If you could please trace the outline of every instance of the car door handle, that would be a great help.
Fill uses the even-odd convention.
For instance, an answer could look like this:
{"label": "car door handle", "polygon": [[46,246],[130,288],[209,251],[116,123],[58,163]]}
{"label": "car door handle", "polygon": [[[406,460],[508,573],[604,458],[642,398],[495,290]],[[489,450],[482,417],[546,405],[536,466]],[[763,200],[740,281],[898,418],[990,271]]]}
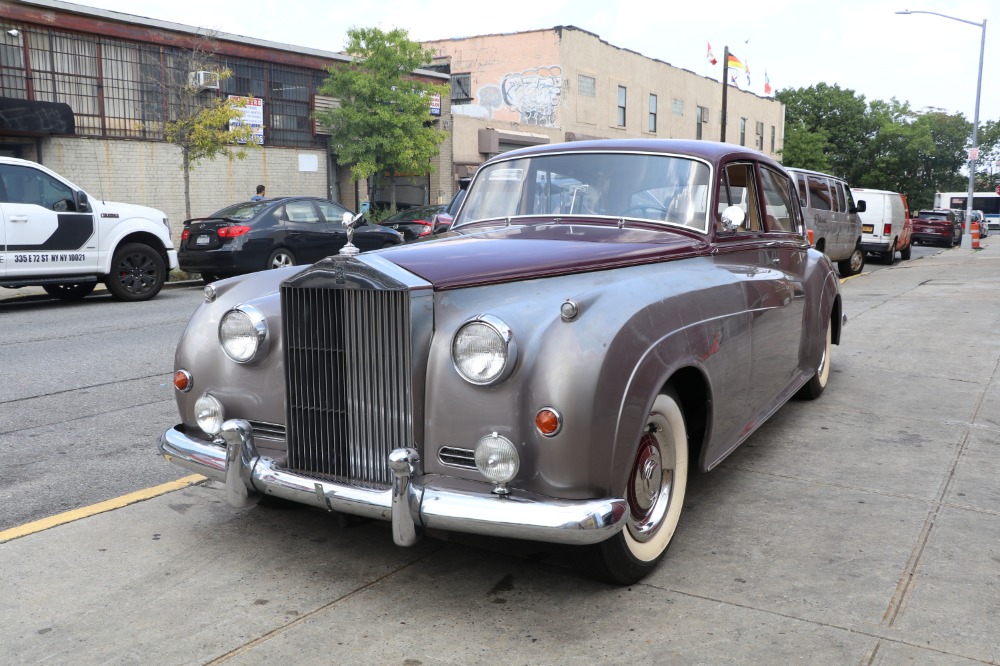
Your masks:
{"label": "car door handle", "polygon": [[13,216],[13,215],[9,217],[10,222],[15,223],[27,223],[29,217],[25,216]]}

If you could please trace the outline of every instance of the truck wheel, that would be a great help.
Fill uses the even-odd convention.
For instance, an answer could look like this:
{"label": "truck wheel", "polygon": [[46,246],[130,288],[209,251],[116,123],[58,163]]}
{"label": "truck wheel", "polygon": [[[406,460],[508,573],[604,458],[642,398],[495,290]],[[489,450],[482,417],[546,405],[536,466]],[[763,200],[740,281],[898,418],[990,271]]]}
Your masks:
{"label": "truck wheel", "polygon": [[912,242],[911,245],[908,245],[904,248],[900,250],[900,256],[901,260],[909,260],[911,257]]}
{"label": "truck wheel", "polygon": [[50,295],[60,300],[67,301],[74,301],[82,299],[91,293],[96,288],[96,282],[87,282],[85,283],[57,284],[53,285],[43,285],[43,289]]}
{"label": "truck wheel", "polygon": [[110,272],[105,281],[106,286],[113,296],[120,300],[133,302],[151,299],[158,294],[166,280],[166,266],[164,260],[156,250],[147,245],[139,243],[128,243],[116,250],[113,256]]}
{"label": "truck wheel", "polygon": [[597,577],[614,584],[627,585],[637,582],[651,572],[664,555],[673,538],[683,506],[687,483],[689,450],[685,422],[676,396],[669,392],[657,396],[646,422],[646,427],[641,434],[626,486],[623,490],[629,513],[625,527],[606,541],[583,548],[585,566]]}
{"label": "truck wheel", "polygon": [[864,264],[864,253],[857,244],[855,248],[847,259],[838,262],[838,271],[842,277],[847,277],[857,275],[863,270]]}

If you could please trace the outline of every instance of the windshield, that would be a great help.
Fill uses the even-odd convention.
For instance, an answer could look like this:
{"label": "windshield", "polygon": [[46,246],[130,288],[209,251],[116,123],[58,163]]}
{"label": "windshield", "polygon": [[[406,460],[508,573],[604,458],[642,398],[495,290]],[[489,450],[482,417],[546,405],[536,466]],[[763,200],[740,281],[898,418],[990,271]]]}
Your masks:
{"label": "windshield", "polygon": [[507,160],[481,168],[468,194],[457,225],[476,221],[510,217],[537,216],[568,216],[573,215],[639,219],[679,225],[705,232],[708,224],[710,170],[707,164],[684,157],[630,153],[570,153],[544,155]]}

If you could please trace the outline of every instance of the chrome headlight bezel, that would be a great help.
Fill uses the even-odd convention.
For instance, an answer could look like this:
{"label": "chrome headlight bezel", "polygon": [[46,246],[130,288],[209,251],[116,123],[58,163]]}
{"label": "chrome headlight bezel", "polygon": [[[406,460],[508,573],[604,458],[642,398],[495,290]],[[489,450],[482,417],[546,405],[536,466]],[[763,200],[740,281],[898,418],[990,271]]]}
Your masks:
{"label": "chrome headlight bezel", "polygon": [[[459,327],[452,340],[451,351],[453,365],[461,377],[470,383],[479,386],[490,386],[498,384],[507,379],[513,371],[517,362],[517,346],[511,328],[497,316],[482,314],[468,320]],[[477,332],[486,343],[487,347],[494,343],[497,348],[493,361],[487,360],[487,364],[491,369],[477,372],[473,367],[474,361],[469,349]]]}
{"label": "chrome headlight bezel", "polygon": [[[247,365],[257,363],[267,357],[270,345],[270,338],[268,326],[264,315],[259,309],[251,305],[241,304],[229,310],[219,319],[218,336],[220,345],[227,356],[236,363]],[[233,332],[233,326],[227,326],[227,322],[233,322],[236,317],[245,319],[246,330]],[[249,343],[253,346],[236,345],[238,335],[246,336],[243,339],[244,343]]]}
{"label": "chrome headlight bezel", "polygon": [[220,401],[210,394],[206,392],[197,399],[194,406],[194,416],[196,423],[201,430],[207,434],[214,437],[220,433],[225,419],[225,411]]}

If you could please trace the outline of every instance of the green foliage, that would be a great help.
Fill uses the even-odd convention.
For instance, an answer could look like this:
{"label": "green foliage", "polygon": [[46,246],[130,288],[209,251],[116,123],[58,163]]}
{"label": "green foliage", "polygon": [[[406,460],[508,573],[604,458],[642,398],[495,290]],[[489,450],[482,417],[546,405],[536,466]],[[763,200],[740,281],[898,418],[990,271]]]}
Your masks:
{"label": "green foliage", "polygon": [[215,98],[209,104],[186,116],[166,123],[166,140],[181,147],[184,157],[182,168],[193,168],[196,163],[206,158],[213,160],[222,153],[230,159],[244,159],[247,154],[247,147],[256,148],[257,144],[253,142],[253,128],[245,125],[230,126],[230,121],[238,120],[243,116],[235,100]]}
{"label": "green foliage", "polygon": [[425,175],[433,170],[433,160],[445,135],[431,124],[429,109],[431,94],[448,95],[448,85],[435,85],[415,78],[412,72],[430,63],[433,52],[424,50],[420,44],[409,39],[406,30],[396,29],[386,33],[376,28],[349,29],[347,51],[355,60],[329,68],[329,76],[319,90],[320,94],[331,96],[339,100],[339,108],[315,114],[317,121],[331,132],[332,144],[340,162],[350,164],[353,177],[360,181],[378,173]]}
{"label": "green foliage", "polygon": [[[968,178],[960,172],[967,163],[966,149],[971,139],[971,124],[960,114],[948,114],[936,109],[914,112],[908,104],[895,99],[866,102],[864,97],[834,85],[820,84],[808,88],[783,90],[776,97],[786,105],[786,130],[782,160],[785,165],[832,173],[845,178],[854,186],[897,191],[907,194],[911,209],[932,206],[935,191],[963,190]],[[987,123],[982,132],[980,144],[994,151],[1000,150],[1000,130],[995,123]]]}
{"label": "green foliage", "polygon": [[996,187],[997,181],[1000,177],[1000,169],[995,165],[1000,158],[1000,121],[987,121],[980,126],[978,135],[979,153],[979,159],[977,163],[977,173],[976,177],[977,191],[993,191]]}

